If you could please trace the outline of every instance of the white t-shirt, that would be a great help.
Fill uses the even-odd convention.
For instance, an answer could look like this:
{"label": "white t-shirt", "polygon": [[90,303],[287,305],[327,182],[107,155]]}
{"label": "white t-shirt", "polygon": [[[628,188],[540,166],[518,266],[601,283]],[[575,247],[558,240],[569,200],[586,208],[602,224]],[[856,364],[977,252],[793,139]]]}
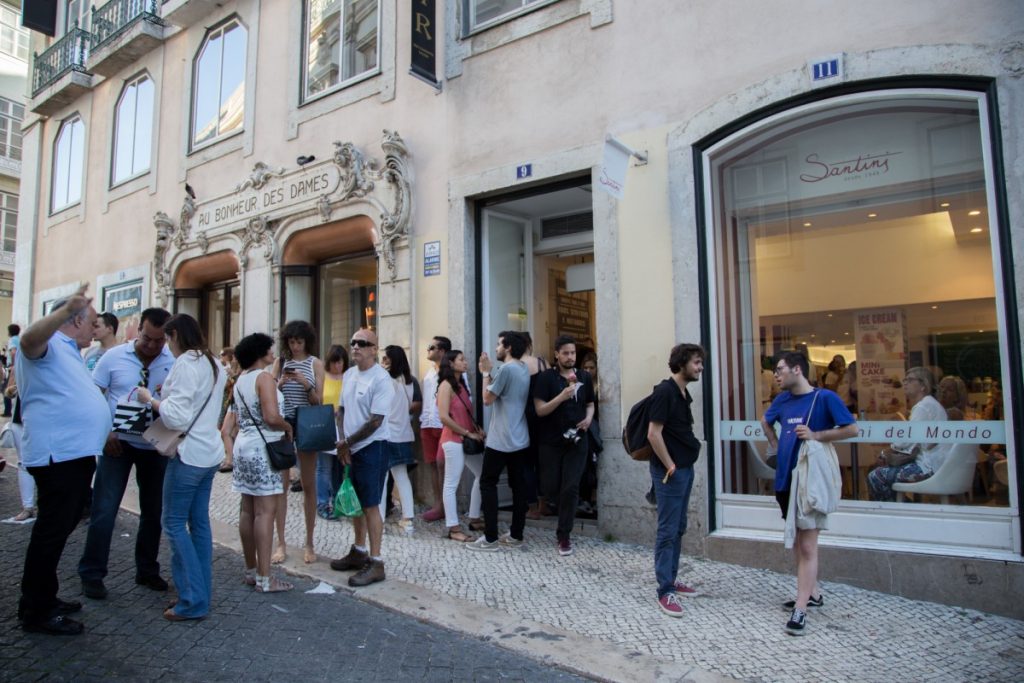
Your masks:
{"label": "white t-shirt", "polygon": [[393,443],[407,443],[415,440],[410,417],[410,406],[414,396],[414,387],[412,383],[406,384],[403,377],[392,379],[394,386],[394,397],[391,410],[388,417],[389,433],[389,441]]}
{"label": "white t-shirt", "polygon": [[438,410],[436,403],[436,396],[438,385],[438,373],[436,368],[432,364],[430,368],[424,376],[422,382],[422,391],[424,397],[422,411],[420,417],[421,428],[432,428],[441,429],[443,426],[440,420]]}
{"label": "white t-shirt", "polygon": [[[371,415],[382,415],[386,417],[390,414],[395,390],[393,380],[383,367],[376,363],[364,372],[355,366],[348,369],[343,376],[341,405],[344,410],[343,430],[346,438],[357,431],[369,420]],[[390,436],[389,424],[386,418],[372,435],[361,441],[349,445],[352,453],[356,452],[375,441],[389,440]]]}

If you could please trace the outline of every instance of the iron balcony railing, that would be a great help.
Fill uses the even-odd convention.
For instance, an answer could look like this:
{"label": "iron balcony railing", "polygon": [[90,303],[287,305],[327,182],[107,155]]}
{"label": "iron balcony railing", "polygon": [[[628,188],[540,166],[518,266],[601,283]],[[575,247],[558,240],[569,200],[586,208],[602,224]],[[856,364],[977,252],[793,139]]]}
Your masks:
{"label": "iron balcony railing", "polygon": [[70,71],[86,72],[85,62],[88,56],[92,37],[90,33],[80,28],[76,25],[42,53],[34,55],[33,82],[33,97],[37,96],[40,92]]}
{"label": "iron balcony railing", "polygon": [[159,25],[163,23],[159,16],[159,0],[111,0],[98,9],[93,5],[91,18],[92,40],[92,46],[94,50],[118,37],[138,21],[148,21]]}

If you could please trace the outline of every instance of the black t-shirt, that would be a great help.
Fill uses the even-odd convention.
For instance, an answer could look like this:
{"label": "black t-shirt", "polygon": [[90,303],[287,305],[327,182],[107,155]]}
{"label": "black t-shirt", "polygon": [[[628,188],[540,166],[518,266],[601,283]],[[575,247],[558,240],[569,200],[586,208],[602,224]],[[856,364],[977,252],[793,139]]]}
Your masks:
{"label": "black t-shirt", "polygon": [[[538,418],[538,436],[541,442],[550,445],[560,445],[562,441],[562,434],[568,429],[573,427],[585,418],[587,404],[595,402],[592,380],[588,373],[582,370],[575,370],[580,385],[576,392],[575,397],[560,404],[550,415]],[[547,403],[564,390],[568,385],[568,381],[563,378],[555,366],[536,374],[533,397]]]}
{"label": "black t-shirt", "polygon": [[657,422],[663,425],[662,435],[669,454],[677,468],[690,467],[697,459],[700,449],[700,445],[693,432],[692,399],[688,392],[681,392],[677,383],[672,379],[667,379],[656,386],[649,404],[647,417],[650,422]]}

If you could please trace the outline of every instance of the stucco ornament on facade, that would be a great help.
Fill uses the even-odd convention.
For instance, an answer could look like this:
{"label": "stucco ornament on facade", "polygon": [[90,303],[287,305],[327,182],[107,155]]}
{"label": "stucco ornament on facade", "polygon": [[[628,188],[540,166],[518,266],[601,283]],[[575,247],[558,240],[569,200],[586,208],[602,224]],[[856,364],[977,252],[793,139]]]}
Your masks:
{"label": "stucco ornament on facade", "polygon": [[248,267],[252,249],[262,246],[266,261],[279,267],[281,250],[279,228],[283,220],[316,215],[325,224],[336,212],[349,206],[368,205],[377,212],[377,253],[383,258],[392,281],[397,277],[395,250],[397,242],[408,235],[411,209],[411,185],[408,148],[397,131],[384,130],[381,145],[384,155],[383,164],[366,156],[351,142],[334,142],[334,153],[328,160],[288,170],[257,161],[247,177],[223,194],[199,203],[186,194],[176,224],[164,211],[157,212],[154,218],[157,235],[153,263],[156,294],[162,305],[166,305],[173,291],[173,273],[183,260],[194,256],[193,250],[203,254],[225,248],[236,250],[242,268]]}

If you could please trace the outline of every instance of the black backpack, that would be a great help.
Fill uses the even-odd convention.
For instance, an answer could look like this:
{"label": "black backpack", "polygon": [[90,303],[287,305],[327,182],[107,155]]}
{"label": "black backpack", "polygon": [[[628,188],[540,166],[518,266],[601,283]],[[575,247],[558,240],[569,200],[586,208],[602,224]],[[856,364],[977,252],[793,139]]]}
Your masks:
{"label": "black backpack", "polygon": [[[647,439],[649,425],[648,410],[654,391],[650,394],[635,404],[630,410],[624,427],[622,431],[622,442],[625,450],[635,461],[649,461],[654,452]],[[653,388],[657,389],[658,384]]]}

